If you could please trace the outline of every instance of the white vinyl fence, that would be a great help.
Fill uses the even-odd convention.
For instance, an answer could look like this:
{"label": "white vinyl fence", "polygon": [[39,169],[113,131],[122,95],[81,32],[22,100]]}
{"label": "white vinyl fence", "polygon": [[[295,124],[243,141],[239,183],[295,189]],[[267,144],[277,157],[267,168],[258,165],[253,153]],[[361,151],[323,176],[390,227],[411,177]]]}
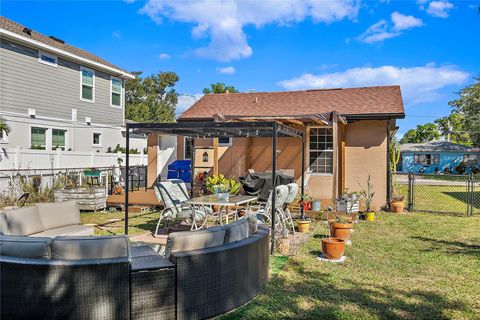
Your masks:
{"label": "white vinyl fence", "polygon": [[[18,147],[16,148],[4,148],[0,149],[0,170],[37,169],[51,169],[74,168],[107,167],[118,165],[117,159],[120,158],[123,160],[122,164],[125,165],[125,154],[119,153],[80,152],[76,151],[63,151],[59,149],[55,151],[40,150],[22,149]],[[147,154],[130,154],[130,165],[147,165]]]}

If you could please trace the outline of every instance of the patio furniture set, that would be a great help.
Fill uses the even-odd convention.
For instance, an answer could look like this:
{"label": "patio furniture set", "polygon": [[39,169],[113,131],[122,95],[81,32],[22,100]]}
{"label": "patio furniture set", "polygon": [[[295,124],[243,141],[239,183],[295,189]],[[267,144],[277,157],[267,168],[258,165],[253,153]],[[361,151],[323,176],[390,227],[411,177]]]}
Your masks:
{"label": "patio furniture set", "polygon": [[[262,202],[258,205],[252,205],[250,204],[258,199],[256,196],[242,195],[231,196],[227,199],[222,199],[214,195],[201,196],[196,198],[191,198],[184,182],[181,180],[171,179],[173,180],[157,183],[154,188],[156,194],[159,200],[163,202],[164,207],[161,212],[154,235],[157,235],[162,221],[167,220],[169,224],[172,221],[180,222],[184,221],[191,226],[191,230],[198,230],[206,227],[207,219],[212,218],[213,222],[222,225],[229,222],[229,216],[232,216],[232,220],[237,220],[239,217],[239,207],[243,205],[244,214],[249,214],[254,213],[262,222],[270,224],[272,221],[272,194],[271,190],[266,202]],[[295,235],[295,227],[291,213],[288,207],[294,200],[298,193],[300,187],[295,182],[275,187],[276,198],[275,221],[275,236],[286,236],[290,228]],[[216,213],[212,208],[216,207],[220,208]]]}
{"label": "patio furniture set", "polygon": [[232,223],[196,231],[174,232],[168,236],[165,255],[158,255],[151,247],[130,245],[126,235],[101,237],[83,236],[91,233],[91,228],[79,225],[79,206],[73,201],[59,203],[39,204],[33,207],[19,209],[0,214],[0,273],[1,319],[204,319],[224,313],[249,301],[265,287],[268,281],[269,259],[268,244],[269,228],[258,222],[255,215],[251,214]]}

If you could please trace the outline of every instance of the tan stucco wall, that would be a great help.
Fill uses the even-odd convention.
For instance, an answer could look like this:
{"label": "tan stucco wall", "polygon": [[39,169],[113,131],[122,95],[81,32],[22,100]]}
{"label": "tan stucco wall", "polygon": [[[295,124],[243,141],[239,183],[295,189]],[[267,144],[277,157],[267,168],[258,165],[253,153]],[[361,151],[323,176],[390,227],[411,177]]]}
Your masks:
{"label": "tan stucco wall", "polygon": [[[386,193],[386,179],[387,121],[363,120],[349,123],[343,128],[339,125],[339,146],[344,137],[345,141],[345,187],[353,191],[360,191],[359,183],[365,185],[367,177],[370,173],[375,193],[374,201],[375,209],[379,209],[385,205]],[[259,172],[271,170],[271,161],[272,153],[271,138],[235,138],[232,142],[232,147],[219,147],[219,171],[227,176],[233,176],[237,177],[246,174],[249,168]],[[283,138],[278,138],[277,147],[277,169],[294,169],[296,180],[301,176],[301,141],[297,138]],[[333,175],[319,175],[311,174],[308,185],[311,196],[322,200],[323,203],[331,203],[334,179]],[[196,166],[213,166],[213,150],[196,150]],[[183,159],[183,137],[178,137],[177,159]],[[212,139],[196,139],[197,146],[213,146]],[[341,162],[341,150],[339,150],[338,159],[333,160],[338,164],[338,188],[341,188],[340,168]],[[202,156],[205,151],[209,154],[209,163],[202,163]],[[308,163],[308,137],[306,143],[306,153],[305,160],[307,169]],[[206,171],[204,168],[196,172]]]}
{"label": "tan stucco wall", "polygon": [[371,120],[367,121],[360,121],[347,124],[345,135],[346,144],[345,149],[345,187],[352,191],[360,191],[359,183],[365,185],[369,174],[370,174],[375,194],[373,201],[376,211],[386,204],[386,194],[387,184],[386,180],[387,160],[387,121],[378,121]]}

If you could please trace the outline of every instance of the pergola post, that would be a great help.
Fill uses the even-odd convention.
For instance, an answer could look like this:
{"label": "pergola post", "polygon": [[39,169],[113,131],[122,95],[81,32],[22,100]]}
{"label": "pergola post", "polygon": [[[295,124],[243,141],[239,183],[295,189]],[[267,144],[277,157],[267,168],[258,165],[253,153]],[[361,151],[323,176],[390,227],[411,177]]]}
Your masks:
{"label": "pergola post", "polygon": [[214,147],[213,154],[213,173],[214,175],[218,175],[219,173],[219,167],[218,169],[219,161],[218,154],[219,140],[216,136],[214,139],[213,137],[213,149]]}
{"label": "pergola post", "polygon": [[124,205],[125,213],[125,221],[124,219],[125,227],[125,234],[128,235],[128,227],[129,205],[129,178],[130,174],[129,167],[129,150],[130,150],[129,146],[130,132],[129,123],[126,123],[126,165],[125,186],[125,207]]}
{"label": "pergola post", "polygon": [[301,197],[300,208],[302,219],[303,220],[305,220],[304,209],[303,203],[304,199],[305,185],[305,138],[305,132],[304,130],[301,137],[302,141],[301,146]]}
{"label": "pergola post", "polygon": [[275,204],[276,200],[276,176],[277,144],[277,123],[273,121],[272,128],[273,131],[272,136],[272,210],[272,222],[271,230],[272,228],[271,245],[271,254],[274,255],[275,243],[275,224],[276,208]]}
{"label": "pergola post", "polygon": [[195,171],[195,156],[196,152],[195,147],[195,139],[192,135],[191,140],[192,147],[191,166],[191,182],[190,197],[193,198],[194,196],[194,189]]}

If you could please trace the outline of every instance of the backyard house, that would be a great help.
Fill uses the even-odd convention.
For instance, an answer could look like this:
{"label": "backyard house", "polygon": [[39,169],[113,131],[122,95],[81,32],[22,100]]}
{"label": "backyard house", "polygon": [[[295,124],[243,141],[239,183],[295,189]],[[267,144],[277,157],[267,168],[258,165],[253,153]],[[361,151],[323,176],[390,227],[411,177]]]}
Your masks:
{"label": "backyard house", "polygon": [[[345,190],[359,190],[370,174],[375,191],[374,206],[378,209],[386,204],[388,195],[387,153],[389,146],[389,138],[396,128],[396,119],[405,117],[401,93],[399,86],[374,87],[277,92],[265,92],[210,94],[204,96],[180,116],[179,121],[276,121],[304,132],[306,138],[305,161],[308,183],[306,190],[310,196],[321,200],[325,204],[330,204],[334,198]],[[199,171],[209,171],[215,164],[212,146],[218,145],[218,171],[226,175],[243,176],[250,170],[258,172],[271,170],[271,138],[228,138],[210,139],[206,138],[195,141],[195,164]],[[295,180],[301,176],[301,143],[296,138],[280,137],[277,146],[277,168],[294,175]],[[177,159],[191,159],[193,150],[190,141],[183,137],[178,137],[177,146]],[[155,146],[158,138],[150,137],[149,146]],[[149,164],[156,164],[149,158]]]}
{"label": "backyard house", "polygon": [[480,164],[480,150],[463,145],[442,141],[432,141],[434,142],[404,144],[400,146],[401,158],[401,166],[400,170],[404,172],[423,173],[469,173],[472,169],[479,168]]}
{"label": "backyard house", "polygon": [[[108,148],[114,149],[117,145],[124,146],[125,124],[125,103],[124,84],[127,79],[134,79],[133,75],[117,66],[91,53],[70,45],[58,37],[44,35],[16,22],[0,16],[0,68],[2,72],[0,83],[0,116],[12,130],[8,135],[4,132],[0,133],[0,147],[5,148],[13,159],[14,148],[42,150],[46,151],[60,149],[65,151],[88,152],[106,152]],[[134,137],[131,147],[141,150],[146,146],[146,137]]]}

